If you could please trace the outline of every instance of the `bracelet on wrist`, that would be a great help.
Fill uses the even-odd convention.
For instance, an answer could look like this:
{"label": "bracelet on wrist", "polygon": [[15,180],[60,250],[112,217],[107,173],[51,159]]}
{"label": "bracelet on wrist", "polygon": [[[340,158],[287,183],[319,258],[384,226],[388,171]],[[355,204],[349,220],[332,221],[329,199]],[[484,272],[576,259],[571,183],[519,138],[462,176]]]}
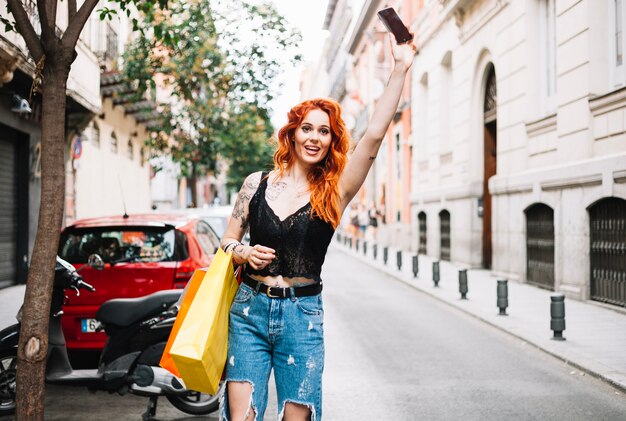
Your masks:
{"label": "bracelet on wrist", "polygon": [[241,243],[237,241],[234,241],[229,243],[223,248],[224,251],[228,253],[230,248],[231,253],[232,252],[234,252],[235,248],[239,245],[241,245]]}

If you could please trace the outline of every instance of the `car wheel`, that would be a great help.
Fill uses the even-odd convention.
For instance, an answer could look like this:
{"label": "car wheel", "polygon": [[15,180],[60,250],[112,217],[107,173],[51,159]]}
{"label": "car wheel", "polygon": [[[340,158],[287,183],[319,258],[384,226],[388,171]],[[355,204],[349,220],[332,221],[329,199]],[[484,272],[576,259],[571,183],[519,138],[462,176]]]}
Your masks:
{"label": "car wheel", "polygon": [[17,348],[10,349],[0,352],[0,415],[9,415],[15,413],[16,403],[16,380],[17,358]]}

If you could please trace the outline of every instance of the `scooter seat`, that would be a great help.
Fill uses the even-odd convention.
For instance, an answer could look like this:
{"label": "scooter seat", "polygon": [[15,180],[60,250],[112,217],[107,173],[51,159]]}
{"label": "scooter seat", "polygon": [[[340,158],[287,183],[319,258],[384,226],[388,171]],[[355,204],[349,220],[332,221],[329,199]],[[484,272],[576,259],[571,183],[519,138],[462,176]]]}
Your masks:
{"label": "scooter seat", "polygon": [[110,324],[123,327],[128,326],[142,319],[154,316],[166,309],[178,300],[182,291],[181,289],[174,289],[159,291],[143,297],[113,299],[103,303],[96,313],[96,318],[105,324]]}

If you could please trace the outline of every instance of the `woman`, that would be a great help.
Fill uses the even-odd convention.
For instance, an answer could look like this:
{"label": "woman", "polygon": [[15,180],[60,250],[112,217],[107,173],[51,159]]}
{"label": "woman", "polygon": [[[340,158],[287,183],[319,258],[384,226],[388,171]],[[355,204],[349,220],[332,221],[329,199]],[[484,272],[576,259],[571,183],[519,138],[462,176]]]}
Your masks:
{"label": "woman", "polygon": [[[398,105],[405,78],[414,58],[415,48],[412,44],[392,45],[395,65],[384,93],[379,99],[368,128],[348,161],[349,137],[341,116],[340,106],[334,101],[323,99],[305,101],[291,109],[288,114],[289,121],[278,133],[279,146],[274,156],[275,169],[268,173],[256,172],[247,177],[239,193],[222,245],[226,251],[232,251],[235,264],[245,264],[243,279],[230,312],[228,357],[223,415],[227,420],[242,421],[262,420],[266,409],[269,375],[273,368],[277,388],[279,421],[321,420],[321,382],[324,360],[323,323],[321,267],[330,241],[344,211],[364,181]],[[250,246],[239,243],[249,225],[250,231]]]}

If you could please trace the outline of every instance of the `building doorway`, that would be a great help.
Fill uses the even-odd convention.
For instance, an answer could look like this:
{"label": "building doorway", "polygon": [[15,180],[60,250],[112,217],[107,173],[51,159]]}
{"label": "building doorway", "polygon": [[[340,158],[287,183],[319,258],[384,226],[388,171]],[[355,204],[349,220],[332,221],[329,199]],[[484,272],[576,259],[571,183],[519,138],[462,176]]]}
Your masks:
{"label": "building doorway", "polygon": [[427,255],[427,218],[426,213],[422,211],[418,213],[419,236],[418,254]]}
{"label": "building doorway", "polygon": [[0,288],[11,285],[16,282],[17,272],[17,192],[16,143],[15,139],[9,136],[3,135],[0,139]]}
{"label": "building doorway", "polygon": [[497,100],[496,77],[494,66],[489,64],[486,70],[486,81],[483,108],[484,132],[484,148],[483,152],[484,160],[483,189],[483,207],[482,264],[484,268],[490,269],[492,262],[492,200],[488,185],[489,179],[496,174],[497,148]]}
{"label": "building doorway", "polygon": [[589,208],[590,232],[590,241],[591,299],[598,301],[616,305],[626,307],[626,200],[614,197],[599,200]]}
{"label": "building doorway", "polygon": [[446,210],[442,210],[439,214],[440,224],[440,260],[446,261],[450,261],[451,257],[451,223],[450,212]]}
{"label": "building doorway", "polygon": [[554,210],[545,204],[537,203],[531,206],[525,211],[526,215],[526,249],[527,267],[526,278],[528,283],[550,290],[554,290],[555,286],[555,275],[554,260],[555,246],[554,223]]}

